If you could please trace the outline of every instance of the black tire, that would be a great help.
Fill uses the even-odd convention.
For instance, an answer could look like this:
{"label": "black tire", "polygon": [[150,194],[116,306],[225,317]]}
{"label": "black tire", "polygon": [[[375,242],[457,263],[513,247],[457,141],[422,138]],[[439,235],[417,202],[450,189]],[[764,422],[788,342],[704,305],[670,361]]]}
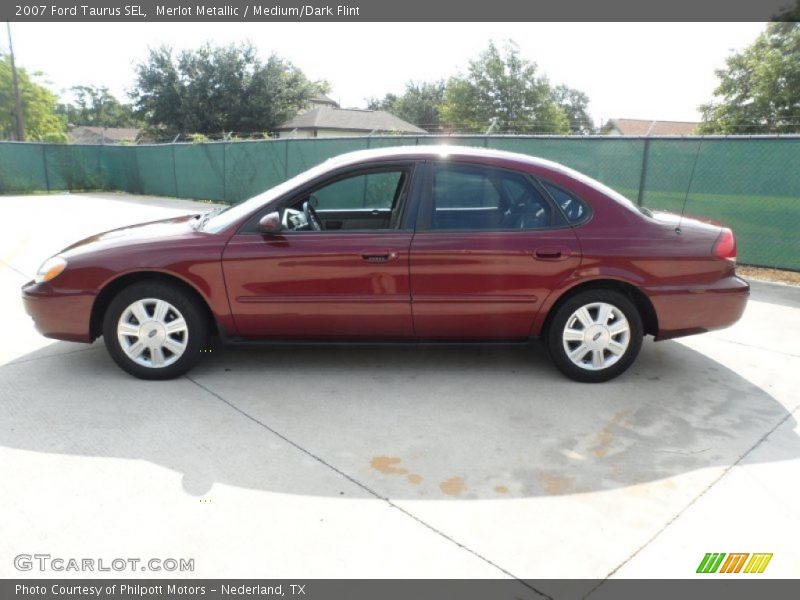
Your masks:
{"label": "black tire", "polygon": [[[150,380],[162,380],[175,378],[189,371],[200,359],[202,350],[207,346],[209,338],[209,325],[204,308],[196,298],[176,285],[162,282],[153,281],[136,283],[122,290],[110,303],[104,315],[103,326],[103,336],[106,347],[113,360],[124,370],[135,377]],[[185,334],[185,348],[182,354],[175,353],[168,356],[167,362],[177,356],[174,361],[161,367],[143,365],[129,357],[118,339],[117,328],[121,317],[128,307],[140,300],[148,299],[163,300],[176,309],[185,322],[186,333],[176,334],[182,343]],[[146,350],[144,355],[146,361],[149,350]],[[125,338],[133,340],[138,338]]]}
{"label": "black tire", "polygon": [[[604,382],[619,376],[631,366],[641,349],[643,334],[642,319],[636,307],[630,299],[623,294],[612,290],[596,289],[577,293],[558,306],[545,333],[545,344],[549,354],[555,365],[566,376],[576,381],[590,383]],[[591,370],[588,365],[583,367],[573,362],[568,355],[563,337],[565,329],[573,314],[580,308],[595,303],[605,303],[619,310],[627,320],[629,327],[627,347],[617,359],[609,350],[600,350],[603,360],[617,360],[606,367]],[[582,342],[569,342],[578,353]],[[587,357],[592,354],[592,350],[587,350]]]}

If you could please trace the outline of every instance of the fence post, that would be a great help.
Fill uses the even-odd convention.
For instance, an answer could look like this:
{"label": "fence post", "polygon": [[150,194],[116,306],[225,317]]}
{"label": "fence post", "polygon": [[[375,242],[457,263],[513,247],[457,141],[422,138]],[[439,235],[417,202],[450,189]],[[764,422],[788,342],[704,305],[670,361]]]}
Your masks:
{"label": "fence post", "polygon": [[103,175],[103,148],[104,144],[102,144],[97,147],[97,171],[96,169],[97,177],[97,183],[101,189],[105,190],[105,179]]}
{"label": "fence post", "polygon": [[289,139],[286,139],[285,143],[284,152],[284,181],[288,180],[288,166],[289,144]]}
{"label": "fence post", "polygon": [[177,169],[176,165],[175,148],[175,141],[171,145],[172,154],[173,170],[173,175],[175,191],[175,197],[180,198],[178,187]]}
{"label": "fence post", "polygon": [[51,190],[47,163],[46,156],[46,150],[47,144],[43,143],[42,146],[42,153],[44,173],[45,180],[46,184],[47,191],[49,194]]}
{"label": "fence post", "polygon": [[223,197],[222,199],[223,203],[227,203],[227,183],[226,185],[227,175],[226,165],[227,161],[226,158],[228,142],[223,141],[223,164],[222,177]]}
{"label": "fence post", "polygon": [[643,199],[645,190],[649,158],[650,138],[646,137],[644,140],[644,144],[641,169],[639,187],[637,199],[637,205],[641,207],[643,204]]}

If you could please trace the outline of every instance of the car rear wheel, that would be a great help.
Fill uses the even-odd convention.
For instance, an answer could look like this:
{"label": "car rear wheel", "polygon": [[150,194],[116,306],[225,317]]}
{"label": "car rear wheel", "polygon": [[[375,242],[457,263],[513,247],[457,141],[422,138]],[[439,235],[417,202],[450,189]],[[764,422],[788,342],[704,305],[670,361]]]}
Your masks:
{"label": "car rear wheel", "polygon": [[557,308],[546,334],[546,343],[550,356],[559,370],[572,379],[582,382],[603,382],[618,376],[630,367],[641,349],[643,330],[641,317],[634,304],[623,294],[610,290],[587,290],[570,298]]}
{"label": "car rear wheel", "polygon": [[144,379],[170,379],[184,374],[199,360],[201,351],[208,342],[209,331],[203,308],[196,299],[176,286],[159,282],[141,282],[124,289],[111,302],[105,314],[103,325],[103,335],[106,346],[113,360],[123,369],[134,376]]}

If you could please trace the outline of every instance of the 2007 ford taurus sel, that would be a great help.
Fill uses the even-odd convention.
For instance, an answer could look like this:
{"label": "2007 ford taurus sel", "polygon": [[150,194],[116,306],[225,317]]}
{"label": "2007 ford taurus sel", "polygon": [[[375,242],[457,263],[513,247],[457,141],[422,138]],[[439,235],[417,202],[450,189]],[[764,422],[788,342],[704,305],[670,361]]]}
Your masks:
{"label": "2007 ford taurus sel", "polygon": [[87,343],[102,335],[112,358],[127,372],[147,380],[180,376],[197,362],[212,333],[227,341],[292,339],[315,340],[403,340],[522,341],[541,336],[556,366],[567,376],[585,382],[602,382],[623,373],[637,357],[645,333],[662,340],[728,326],[742,316],[750,286],[735,275],[736,244],[731,230],[690,219],[641,209],[606,186],[556,163],[512,153],[442,146],[386,149],[358,152],[332,159],[253,198],[225,210],[153,222],[102,233],[74,244],[45,262],[23,292],[26,307],[42,335]]}

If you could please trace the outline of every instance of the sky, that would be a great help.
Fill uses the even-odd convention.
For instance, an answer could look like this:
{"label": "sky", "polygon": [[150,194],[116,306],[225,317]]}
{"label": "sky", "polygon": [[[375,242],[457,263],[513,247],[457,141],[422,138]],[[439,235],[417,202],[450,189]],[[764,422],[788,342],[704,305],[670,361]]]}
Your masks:
{"label": "sky", "polygon": [[[590,99],[589,111],[596,123],[612,118],[629,118],[696,121],[700,118],[697,107],[711,98],[717,81],[713,70],[723,67],[730,52],[748,46],[765,26],[761,23],[336,23],[13,23],[11,27],[17,63],[30,71],[43,71],[50,88],[59,93],[74,85],[106,86],[121,100],[134,83],[134,65],[146,59],[148,48],[166,44],[178,49],[193,48],[206,41],[219,44],[251,40],[266,58],[272,51],[292,62],[312,80],[325,79],[333,85],[330,95],[344,107],[365,107],[367,97],[382,97],[386,92],[402,93],[407,81],[432,81],[465,71],[469,62],[492,40],[499,42],[512,38],[519,46],[523,57],[536,63],[553,84],[565,84],[586,92]],[[4,35],[0,47],[8,47]]]}

